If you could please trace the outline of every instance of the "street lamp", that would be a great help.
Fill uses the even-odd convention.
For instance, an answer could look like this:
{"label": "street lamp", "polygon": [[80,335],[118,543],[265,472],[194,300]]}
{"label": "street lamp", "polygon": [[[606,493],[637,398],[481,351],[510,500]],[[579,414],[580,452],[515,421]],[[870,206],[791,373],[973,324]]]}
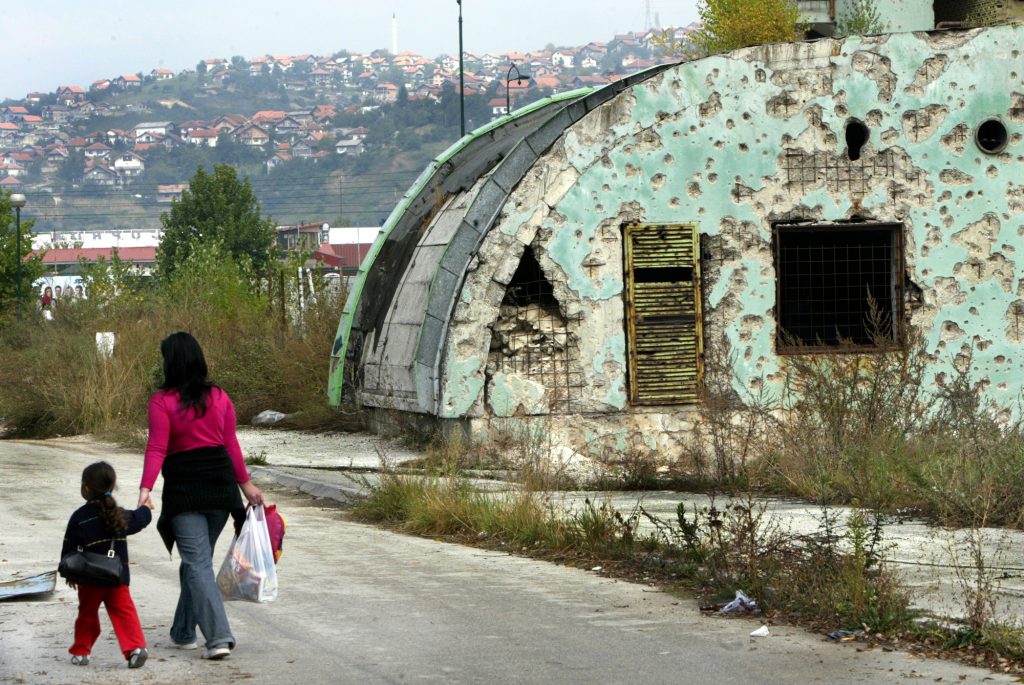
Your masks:
{"label": "street lamp", "polygon": [[511,73],[515,70],[517,84],[521,84],[525,80],[530,80],[530,74],[522,74],[514,63],[511,63],[507,73],[506,82],[506,115],[510,114],[511,110],[510,83],[512,79]]}
{"label": "street lamp", "polygon": [[459,85],[460,107],[460,136],[464,137],[466,132],[465,127],[464,87],[464,62],[463,37],[462,0],[456,0],[459,7],[458,25],[459,35]]}
{"label": "street lamp", "polygon": [[16,217],[16,257],[17,261],[16,274],[17,320],[22,320],[21,266],[22,261],[21,250],[21,241],[20,218],[21,209],[27,204],[27,199],[25,195],[21,194],[13,194],[9,196],[9,203],[15,209]]}

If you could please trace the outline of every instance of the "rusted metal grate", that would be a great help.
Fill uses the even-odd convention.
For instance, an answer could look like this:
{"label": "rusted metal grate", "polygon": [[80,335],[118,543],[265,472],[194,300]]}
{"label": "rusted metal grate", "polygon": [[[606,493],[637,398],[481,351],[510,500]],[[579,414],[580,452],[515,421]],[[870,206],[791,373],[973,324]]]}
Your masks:
{"label": "rusted metal grate", "polygon": [[624,228],[630,400],[635,404],[664,404],[697,402],[702,372],[701,357],[702,350],[698,231],[696,224],[626,224]]}
{"label": "rusted metal grate", "polygon": [[493,331],[487,373],[512,375],[543,388],[548,409],[555,413],[571,413],[578,411],[584,383],[583,374],[578,362],[579,352],[576,338],[570,332],[550,283],[544,275],[531,248],[527,247],[518,268],[508,286]]}
{"label": "rusted metal grate", "polygon": [[902,227],[897,224],[838,224],[834,225],[776,225],[774,229],[777,288],[778,351],[789,354],[812,351],[847,350],[852,348],[873,349],[897,343],[902,297]]}

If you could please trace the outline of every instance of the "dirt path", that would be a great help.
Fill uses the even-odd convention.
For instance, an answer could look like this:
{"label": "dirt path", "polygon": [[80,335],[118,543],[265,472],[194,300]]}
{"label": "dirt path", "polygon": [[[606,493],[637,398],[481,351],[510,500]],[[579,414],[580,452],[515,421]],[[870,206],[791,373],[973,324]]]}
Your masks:
{"label": "dirt path", "polygon": [[[663,683],[698,682],[743,685],[762,683],[903,683],[909,678],[948,682],[1013,682],[1010,678],[896,652],[858,651],[852,645],[835,645],[795,628],[773,627],[770,638],[748,638],[756,622],[701,618],[692,603],[648,588],[542,562],[396,534],[347,521],[342,511],[281,490],[271,494],[288,518],[289,530],[281,566],[281,598],[272,605],[230,603],[228,609],[239,647],[229,660],[217,663],[200,661],[197,653],[171,650],[166,633],[176,597],[176,561],[170,561],[153,529],[132,538],[133,590],[151,646],[152,658],[142,671],[126,671],[107,625],[88,668],[71,667],[66,653],[75,611],[75,596],[64,586],[48,601],[0,603],[0,683],[304,683],[393,683],[423,680],[450,683]],[[101,457],[113,463],[123,479],[122,501],[129,502],[141,467],[139,455],[80,440],[46,443],[0,442],[0,496],[5,513],[0,545],[0,578],[53,568],[67,515],[79,504],[78,479],[82,467]]]}

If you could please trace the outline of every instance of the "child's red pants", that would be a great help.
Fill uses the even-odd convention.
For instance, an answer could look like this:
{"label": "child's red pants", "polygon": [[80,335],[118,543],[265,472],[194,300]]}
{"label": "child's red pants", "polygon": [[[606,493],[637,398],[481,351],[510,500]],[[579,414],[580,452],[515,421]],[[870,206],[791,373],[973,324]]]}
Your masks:
{"label": "child's red pants", "polygon": [[105,606],[119,643],[120,648],[126,659],[134,649],[146,647],[145,640],[136,609],[127,584],[114,587],[84,584],[78,584],[79,610],[75,625],[75,640],[68,652],[73,655],[89,655],[101,631],[99,619],[99,607],[102,602]]}

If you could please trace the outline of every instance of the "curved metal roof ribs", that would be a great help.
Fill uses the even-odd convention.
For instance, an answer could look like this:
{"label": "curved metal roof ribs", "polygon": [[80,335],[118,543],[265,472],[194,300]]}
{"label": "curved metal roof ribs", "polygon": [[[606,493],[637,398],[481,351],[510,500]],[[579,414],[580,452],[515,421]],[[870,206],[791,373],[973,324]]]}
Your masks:
{"label": "curved metal roof ribs", "polygon": [[[329,400],[336,405],[341,401],[345,363],[349,356],[357,357],[361,351],[362,331],[381,328],[385,313],[409,262],[420,234],[446,197],[469,187],[527,133],[542,125],[554,109],[591,91],[582,89],[540,100],[475,130],[444,151],[425,168],[391,213],[356,275],[340,319],[331,357]],[[374,316],[374,326],[367,326],[364,320]],[[353,347],[353,331],[358,339]]]}
{"label": "curved metal roof ribs", "polygon": [[469,263],[492,227],[511,193],[528,171],[565,131],[591,111],[625,91],[673,66],[668,64],[653,67],[607,85],[565,106],[535,131],[527,135],[492,172],[475,197],[442,259],[429,293],[427,312],[417,343],[415,366],[416,385],[420,395],[429,388],[430,396],[429,411],[435,415],[440,413],[440,386],[442,350],[448,327]]}
{"label": "curved metal roof ribs", "polygon": [[412,368],[415,400],[399,402],[396,408],[438,414],[442,351],[448,323],[470,262],[501,211],[509,195],[531,167],[568,128],[596,108],[639,83],[674,65],[659,65],[595,90],[575,91],[541,101],[485,126],[459,141],[431,163],[396,207],[362,266],[342,314],[332,356],[329,397],[333,404],[340,403],[346,365],[361,359],[363,335],[374,331],[373,344],[378,346],[392,302],[423,235],[454,194],[475,189],[464,216],[446,246],[431,281],[421,324],[416,336],[414,358],[398,361]]}

